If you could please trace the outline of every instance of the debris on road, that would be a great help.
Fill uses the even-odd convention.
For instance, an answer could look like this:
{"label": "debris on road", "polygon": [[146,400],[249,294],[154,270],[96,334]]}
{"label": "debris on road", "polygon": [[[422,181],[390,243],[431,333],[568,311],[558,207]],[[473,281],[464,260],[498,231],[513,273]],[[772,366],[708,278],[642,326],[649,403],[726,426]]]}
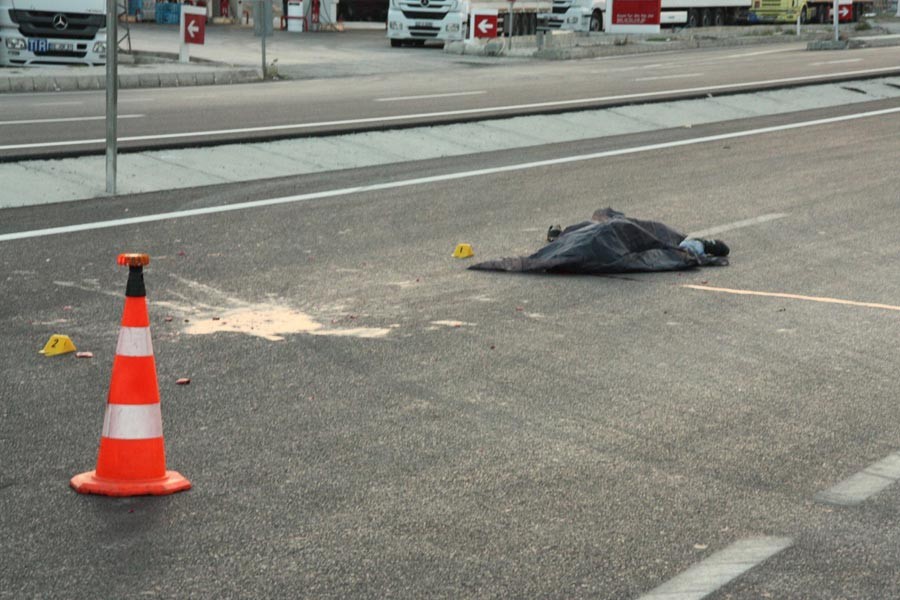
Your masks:
{"label": "debris on road", "polygon": [[75,358],[93,358],[93,353],[89,351],[84,351],[80,352],[76,352],[75,356],[77,357]]}
{"label": "debris on road", "polygon": [[513,272],[540,272],[586,274],[599,274],[680,270],[703,266],[726,266],[729,248],[720,240],[701,240],[691,239],[659,222],[630,218],[610,208],[597,210],[590,220],[565,228],[557,238],[530,256],[505,258],[478,263],[468,268],[475,270],[491,270]]}
{"label": "debris on road", "polygon": [[180,378],[176,380],[176,384],[179,385],[188,385],[192,382],[190,378]]}

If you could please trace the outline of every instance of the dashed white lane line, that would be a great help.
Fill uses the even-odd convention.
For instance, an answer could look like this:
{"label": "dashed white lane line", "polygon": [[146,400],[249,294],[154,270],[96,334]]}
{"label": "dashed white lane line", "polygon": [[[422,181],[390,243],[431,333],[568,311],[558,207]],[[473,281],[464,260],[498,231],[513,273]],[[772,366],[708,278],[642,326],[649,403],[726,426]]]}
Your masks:
{"label": "dashed white lane line", "polygon": [[696,238],[707,238],[729,231],[775,220],[789,216],[784,213],[771,213],[756,217],[739,221],[694,232],[689,233],[687,237]]}
{"label": "dashed white lane line", "polygon": [[818,493],[814,496],[815,500],[824,503],[849,506],[858,504],[890,486],[900,480],[900,453],[895,452],[869,466],[827,490]]}
{"label": "dashed white lane line", "polygon": [[[9,125],[22,125],[31,124],[54,123],[93,121],[105,120],[105,115],[99,116],[79,117],[57,118],[33,119],[5,121],[0,121],[0,126]],[[118,119],[132,119],[146,117],[142,114],[125,114],[118,115]]]}
{"label": "dashed white lane line", "polygon": [[428,99],[476,95],[486,94],[487,90],[478,90],[474,91],[459,92],[411,96],[381,98],[377,98],[373,101],[380,102],[389,102],[413,100]]}
{"label": "dashed white lane line", "polygon": [[227,212],[285,204],[392,189],[534,169],[639,153],[752,136],[900,113],[900,107],[840,116],[774,126],[654,144],[510,165],[417,178],[358,186],[297,195],[158,214],[34,230],[0,234],[0,242],[93,230],[173,219]]}
{"label": "dashed white lane line", "polygon": [[[884,67],[818,75],[813,75],[716,85],[599,97],[584,98],[513,105],[496,106],[422,113],[360,118],[332,121],[300,123],[215,130],[183,132],[123,137],[118,138],[119,142],[143,141],[241,134],[245,133],[287,131],[339,125],[343,126],[373,123],[387,123],[406,120],[413,118],[428,118],[506,112],[538,108],[561,107],[590,103],[659,97],[674,94],[694,93],[730,89],[736,90],[749,87],[807,81],[815,79],[824,83],[828,82],[823,77],[832,78],[867,75],[897,71],[897,67]],[[0,145],[0,151],[36,148],[67,147],[105,143],[105,138],[4,145]]]}
{"label": "dashed white lane line", "polygon": [[848,59],[828,61],[810,63],[811,66],[819,66],[836,64],[860,62],[864,59],[858,58],[853,59]]}
{"label": "dashed white lane line", "polygon": [[683,288],[729,294],[780,298],[851,306],[896,311],[900,311],[900,306],[866,302],[862,302],[828,297],[807,296],[789,293],[768,292],[715,287],[704,285],[685,284],[681,286]]}
{"label": "dashed white lane line", "polygon": [[660,80],[677,79],[686,78],[692,78],[699,77],[704,75],[704,73],[685,73],[687,74],[682,74],[662,76],[658,76],[639,78],[634,79],[635,82],[649,81]]}
{"label": "dashed white lane line", "polygon": [[792,540],[786,537],[762,537],[737,541],[725,549],[715,553],[677,576],[646,594],[641,596],[639,600],[699,600],[721,588],[751,569],[791,546]]}

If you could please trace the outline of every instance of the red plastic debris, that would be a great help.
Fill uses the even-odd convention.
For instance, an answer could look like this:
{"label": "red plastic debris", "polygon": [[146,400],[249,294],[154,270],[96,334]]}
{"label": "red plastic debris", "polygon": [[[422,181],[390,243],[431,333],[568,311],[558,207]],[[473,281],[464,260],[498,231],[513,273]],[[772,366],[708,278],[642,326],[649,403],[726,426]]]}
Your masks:
{"label": "red plastic debris", "polygon": [[75,354],[76,358],[93,358],[93,353],[89,351],[80,351]]}
{"label": "red plastic debris", "polygon": [[169,322],[173,321],[173,317],[171,316],[165,316],[164,320],[166,321],[164,322]]}
{"label": "red plastic debris", "polygon": [[191,379],[189,378],[180,378],[176,380],[176,384],[179,385],[187,385],[191,383]]}
{"label": "red plastic debris", "polygon": [[518,306],[517,306],[515,310],[519,312],[520,312],[524,311],[524,307]]}

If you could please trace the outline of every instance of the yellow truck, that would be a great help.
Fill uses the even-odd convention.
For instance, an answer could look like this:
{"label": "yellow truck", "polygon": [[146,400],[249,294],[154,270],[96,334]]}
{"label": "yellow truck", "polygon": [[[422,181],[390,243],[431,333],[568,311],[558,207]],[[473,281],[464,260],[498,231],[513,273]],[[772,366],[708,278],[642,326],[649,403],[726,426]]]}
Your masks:
{"label": "yellow truck", "polygon": [[[750,23],[795,23],[799,18],[802,23],[831,23],[833,18],[831,12],[833,2],[828,0],[753,0],[749,17]],[[858,21],[861,15],[873,11],[874,3],[870,1],[853,0],[853,3],[839,4],[839,18],[840,22]]]}

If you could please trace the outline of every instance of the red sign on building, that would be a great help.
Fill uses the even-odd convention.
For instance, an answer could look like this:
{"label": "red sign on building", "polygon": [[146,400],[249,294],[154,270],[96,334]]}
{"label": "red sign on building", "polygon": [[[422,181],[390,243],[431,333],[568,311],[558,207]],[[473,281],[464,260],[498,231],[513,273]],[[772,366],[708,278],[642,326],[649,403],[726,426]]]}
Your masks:
{"label": "red sign on building", "polygon": [[612,25],[660,25],[660,20],[661,4],[660,0],[614,0],[612,11]]}
{"label": "red sign on building", "polygon": [[498,17],[496,13],[489,14],[473,12],[473,32],[475,38],[493,38],[497,37],[497,33]]}
{"label": "red sign on building", "polygon": [[188,44],[204,44],[205,36],[205,31],[206,15],[186,13],[184,15],[184,42]]}

